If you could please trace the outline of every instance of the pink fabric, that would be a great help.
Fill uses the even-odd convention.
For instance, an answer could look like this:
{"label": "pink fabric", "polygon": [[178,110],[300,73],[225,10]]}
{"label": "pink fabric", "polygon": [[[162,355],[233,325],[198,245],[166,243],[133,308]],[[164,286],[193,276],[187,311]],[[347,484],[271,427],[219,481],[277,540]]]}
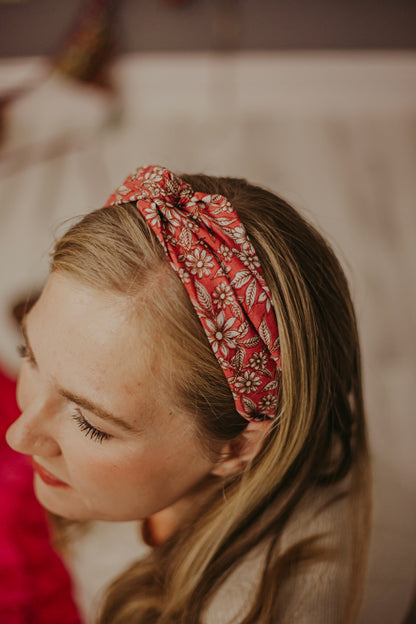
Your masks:
{"label": "pink fabric", "polygon": [[13,451],[7,446],[4,436],[9,425],[18,417],[19,413],[15,400],[15,382],[7,378],[0,370],[0,498],[1,502],[0,523],[0,623],[9,624],[79,624],[80,618],[72,597],[70,578],[61,560],[52,548],[45,513],[35,497],[33,490],[33,472],[26,457]]}
{"label": "pink fabric", "polygon": [[158,237],[174,269],[178,274],[197,313],[215,355],[228,381],[238,412],[249,420],[263,420],[275,417],[279,383],[280,351],[278,328],[269,290],[265,282],[258,257],[237,214],[227,199],[220,195],[209,195],[194,191],[190,186],[171,172],[158,166],[138,168],[110,197],[106,206],[133,202]]}

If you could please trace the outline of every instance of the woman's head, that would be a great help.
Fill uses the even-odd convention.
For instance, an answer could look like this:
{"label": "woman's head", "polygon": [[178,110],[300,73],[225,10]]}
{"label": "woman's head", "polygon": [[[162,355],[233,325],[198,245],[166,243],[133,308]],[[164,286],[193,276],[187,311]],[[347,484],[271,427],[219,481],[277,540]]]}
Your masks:
{"label": "woman's head", "polygon": [[[335,479],[349,469],[352,428],[357,413],[358,351],[355,323],[345,278],[335,258],[322,238],[288,205],[273,194],[240,180],[202,176],[181,176],[196,191],[226,197],[238,213],[257,252],[271,293],[279,328],[282,359],[281,386],[274,420],[269,426],[249,423],[238,413],[230,388],[182,283],[172,269],[158,240],[133,203],[110,207],[89,214],[58,241],[52,257],[50,282],[27,320],[31,342],[36,321],[37,343],[60,366],[64,352],[72,354],[71,366],[78,365],[78,380],[91,370],[94,376],[81,390],[75,388],[72,393],[85,395],[93,391],[95,402],[125,415],[128,406],[130,418],[140,427],[140,418],[162,425],[152,431],[169,431],[172,456],[182,474],[188,465],[193,474],[183,482],[185,487],[166,496],[167,504],[211,474],[234,478],[257,453],[265,429],[269,435],[251,470],[263,474],[262,487],[255,486],[259,499],[274,491],[284,482],[303,472],[311,482],[329,473]],[[86,454],[99,451],[103,462],[112,465],[111,474],[117,475],[117,461],[110,452],[112,441],[95,433],[79,418],[77,423],[87,435],[88,446],[81,451]],[[199,448],[182,464],[174,451],[192,446],[185,433],[197,437]],[[156,461],[169,475],[175,472],[170,464],[163,465],[168,446]],[[341,442],[335,463],[330,466],[335,442]],[[99,349],[90,363],[87,359],[96,347],[106,349],[107,359]],[[111,388],[116,388],[117,400],[107,398]],[[54,462],[42,461],[43,467],[52,470]],[[153,404],[142,409],[144,399]],[[52,359],[48,360],[51,374],[54,366]],[[66,471],[55,474],[64,480]],[[41,455],[28,449],[40,461]],[[147,513],[158,511],[150,505]]]}
{"label": "woman's head", "polygon": [[[294,209],[276,195],[238,179],[183,174],[182,180],[196,194],[226,198],[238,215],[255,250],[254,275],[259,261],[266,284],[261,303],[265,307],[269,290],[278,330],[280,345],[264,329],[255,329],[270,351],[250,354],[250,367],[267,368],[273,392],[253,402],[250,387],[245,401],[235,400],[240,381],[225,369],[244,365],[245,360],[227,360],[227,350],[221,351],[221,336],[211,337],[184,284],[187,259],[178,257],[178,274],[173,270],[151,222],[143,217],[134,199],[90,213],[58,240],[52,255],[51,276],[40,298],[25,319],[26,343],[18,393],[23,415],[8,431],[8,441],[15,449],[33,456],[37,464],[35,485],[40,502],[53,511],[69,518],[140,519],[167,507],[181,518],[174,537],[116,581],[109,592],[100,622],[107,623],[199,621],[205,603],[223,577],[247,552],[266,537],[270,550],[259,593],[244,624],[274,621],[273,609],[280,596],[276,582],[290,573],[293,562],[288,552],[279,558],[274,546],[301,497],[311,487],[335,483],[348,473],[352,506],[351,535],[355,550],[352,554],[350,597],[347,602],[351,619],[359,603],[368,517],[367,456],[356,323],[345,277],[335,256],[321,236]],[[246,329],[239,305],[254,308],[252,286],[234,304],[240,323],[221,326],[226,330]],[[215,298],[209,283],[204,284],[212,306],[219,309],[230,293],[224,285],[217,288]],[[297,563],[318,556],[307,544],[299,544],[293,553]],[[260,344],[254,331],[249,338],[250,347]],[[237,336],[229,334],[230,352]],[[228,272],[225,254],[220,270]]]}

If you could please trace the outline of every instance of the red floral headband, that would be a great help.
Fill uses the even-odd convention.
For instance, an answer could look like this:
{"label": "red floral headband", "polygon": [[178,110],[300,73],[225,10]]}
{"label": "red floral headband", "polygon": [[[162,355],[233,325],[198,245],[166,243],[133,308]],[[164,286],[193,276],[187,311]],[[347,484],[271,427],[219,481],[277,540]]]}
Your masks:
{"label": "red floral headband", "polygon": [[237,411],[248,420],[265,420],[275,417],[279,385],[280,351],[278,328],[269,290],[265,282],[258,257],[237,214],[227,199],[220,195],[210,195],[193,191],[191,186],[166,169],[156,166],[138,168],[110,197],[105,207],[134,201],[138,209],[159,239],[172,266],[179,276],[189,296],[207,336],[213,351],[226,377],[234,398]]}

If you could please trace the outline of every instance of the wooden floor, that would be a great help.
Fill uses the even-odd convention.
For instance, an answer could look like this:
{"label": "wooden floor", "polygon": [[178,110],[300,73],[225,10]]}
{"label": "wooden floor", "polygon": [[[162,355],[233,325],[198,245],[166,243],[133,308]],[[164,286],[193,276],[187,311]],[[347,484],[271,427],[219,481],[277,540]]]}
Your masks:
{"label": "wooden floor", "polygon": [[[159,163],[176,170],[242,176],[273,189],[291,201],[327,234],[340,256],[350,278],[357,309],[362,340],[368,414],[375,483],[374,533],[369,584],[361,624],[398,624],[403,620],[415,582],[416,547],[415,454],[416,425],[414,401],[416,362],[416,54],[318,54],[293,53],[217,57],[177,55],[128,56],[120,62],[117,75],[121,95],[117,103],[85,92],[55,77],[22,100],[11,113],[8,138],[0,150],[0,357],[10,369],[16,365],[14,352],[16,336],[8,318],[9,303],[43,282],[47,265],[47,253],[57,226],[63,219],[100,206],[128,172],[140,164]],[[25,76],[28,62],[0,61],[0,90]],[[41,61],[33,60],[33,67],[42,72]],[[82,573],[88,578],[88,563]]]}

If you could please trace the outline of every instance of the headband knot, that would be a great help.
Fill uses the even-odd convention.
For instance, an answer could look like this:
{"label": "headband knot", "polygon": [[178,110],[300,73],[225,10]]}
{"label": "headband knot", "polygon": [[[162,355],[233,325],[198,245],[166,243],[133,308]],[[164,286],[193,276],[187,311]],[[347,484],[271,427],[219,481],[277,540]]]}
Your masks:
{"label": "headband knot", "polygon": [[138,209],[160,241],[171,264],[183,283],[206,334],[211,347],[225,375],[234,398],[237,411],[248,420],[272,419],[276,413],[280,374],[280,348],[277,322],[270,295],[257,254],[240,219],[228,200],[221,195],[195,192],[190,185],[168,170],[158,166],[138,168],[110,197],[105,206],[135,202]]}

